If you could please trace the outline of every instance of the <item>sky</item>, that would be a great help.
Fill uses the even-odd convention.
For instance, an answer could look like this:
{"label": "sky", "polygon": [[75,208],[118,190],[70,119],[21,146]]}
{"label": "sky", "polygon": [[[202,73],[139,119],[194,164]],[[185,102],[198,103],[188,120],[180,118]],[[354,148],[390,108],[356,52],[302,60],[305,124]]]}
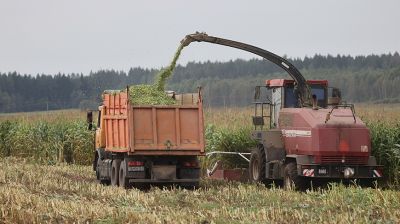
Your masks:
{"label": "sky", "polygon": [[[148,0],[144,1],[128,0],[0,0],[0,72],[16,71],[22,74],[88,73],[102,69],[111,69],[127,71],[132,67],[157,68],[168,65],[180,41],[185,35],[198,31],[205,32],[211,35],[248,43],[287,57],[302,57],[318,54],[330,54],[361,55],[386,53],[400,51],[400,0],[301,0],[284,0],[278,1],[256,0],[252,1],[224,0],[205,0],[199,1],[177,0],[160,1]],[[191,61],[227,61],[239,58],[248,59],[258,57],[244,51],[206,43],[193,43],[183,51],[178,63],[184,65]]]}

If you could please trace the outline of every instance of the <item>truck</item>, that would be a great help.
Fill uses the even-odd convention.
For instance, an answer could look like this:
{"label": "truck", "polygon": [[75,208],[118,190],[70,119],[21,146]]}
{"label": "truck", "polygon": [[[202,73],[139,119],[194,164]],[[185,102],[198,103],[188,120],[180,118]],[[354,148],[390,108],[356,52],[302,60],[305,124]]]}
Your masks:
{"label": "truck", "polygon": [[[132,187],[141,188],[146,188],[152,184],[157,185],[175,184],[184,187],[197,187],[200,179],[200,169],[198,156],[205,155],[204,126],[202,97],[200,87],[197,93],[176,94],[174,91],[167,94],[174,99],[176,103],[172,105],[133,105],[129,98],[129,87],[124,91],[114,90],[106,90],[102,95],[102,103],[99,107],[94,140],[93,167],[98,181],[103,184],[128,188]],[[92,112],[88,112],[88,123],[92,124],[93,116]]]}
{"label": "truck", "polygon": [[[261,182],[266,184],[281,182],[286,189],[306,189],[313,183],[328,181],[361,181],[365,184],[370,185],[383,176],[383,167],[377,164],[375,157],[371,155],[371,142],[369,129],[355,113],[354,105],[346,103],[341,100],[341,93],[338,88],[328,87],[328,80],[306,80],[297,68],[287,60],[269,51],[244,43],[208,35],[204,33],[195,33],[186,36],[181,42],[185,47],[194,42],[205,42],[222,45],[239,49],[253,53],[277,65],[291,76],[293,80],[283,79],[276,79],[268,80],[262,85],[256,86],[255,91],[254,114],[251,118],[255,128],[251,135],[258,145],[248,153],[237,153],[242,157],[249,161],[249,179],[253,182]],[[250,159],[246,159],[245,154],[250,154]],[[211,177],[215,169],[208,172]],[[263,89],[267,93],[261,96]],[[235,152],[218,152],[231,154]],[[217,164],[213,168],[221,166]]]}

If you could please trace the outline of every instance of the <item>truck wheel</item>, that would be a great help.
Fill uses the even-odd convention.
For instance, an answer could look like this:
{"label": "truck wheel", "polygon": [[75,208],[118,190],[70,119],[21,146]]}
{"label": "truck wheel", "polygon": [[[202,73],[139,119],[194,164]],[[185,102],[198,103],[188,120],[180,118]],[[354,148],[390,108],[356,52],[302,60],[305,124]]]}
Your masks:
{"label": "truck wheel", "polygon": [[255,183],[260,182],[265,183],[266,181],[265,168],[266,170],[266,161],[264,149],[263,147],[259,147],[252,150],[250,159],[249,168],[249,177],[250,181]]}
{"label": "truck wheel", "polygon": [[96,171],[96,178],[99,182],[101,184],[106,185],[110,185],[110,179],[103,179],[101,178],[100,169],[100,163],[102,162],[100,158],[98,157],[97,156]]}
{"label": "truck wheel", "polygon": [[306,190],[307,188],[306,179],[305,181],[304,177],[299,176],[297,172],[297,166],[295,162],[291,162],[287,164],[286,163],[284,170],[284,189],[289,190]]}
{"label": "truck wheel", "polygon": [[129,188],[129,181],[126,177],[127,173],[127,169],[126,162],[127,161],[123,160],[120,165],[119,172],[119,186],[125,188],[125,189]]}
{"label": "truck wheel", "polygon": [[121,161],[120,159],[115,159],[112,161],[111,176],[111,185],[114,186],[118,186],[119,182],[119,172]]}

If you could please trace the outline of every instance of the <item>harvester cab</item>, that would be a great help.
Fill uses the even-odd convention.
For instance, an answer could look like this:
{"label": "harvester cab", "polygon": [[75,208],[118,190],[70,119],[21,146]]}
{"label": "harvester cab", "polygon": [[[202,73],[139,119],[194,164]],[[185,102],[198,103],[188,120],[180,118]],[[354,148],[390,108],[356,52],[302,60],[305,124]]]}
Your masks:
{"label": "harvester cab", "polygon": [[[269,118],[270,123],[268,128],[273,128],[277,127],[280,110],[283,108],[301,108],[301,105],[297,96],[297,87],[294,80],[282,79],[272,79],[270,80],[266,80],[264,86],[256,86],[255,89],[254,101],[255,113],[253,117],[253,123],[256,127],[260,126],[261,130],[265,124],[265,118]],[[307,83],[311,91],[312,97],[315,102],[314,109],[331,107],[339,105],[341,102],[341,93],[339,89],[334,87],[328,87],[328,80],[308,80]],[[260,92],[267,92],[264,96]],[[267,91],[261,91],[263,87]]]}

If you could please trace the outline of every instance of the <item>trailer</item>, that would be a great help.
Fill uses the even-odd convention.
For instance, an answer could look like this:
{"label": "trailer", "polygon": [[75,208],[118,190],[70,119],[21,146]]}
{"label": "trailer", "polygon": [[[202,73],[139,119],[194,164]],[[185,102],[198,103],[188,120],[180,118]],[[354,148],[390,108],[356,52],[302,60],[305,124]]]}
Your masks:
{"label": "trailer", "polygon": [[167,93],[176,100],[174,105],[132,105],[129,99],[128,88],[123,91],[104,91],[102,96],[103,102],[99,109],[97,125],[95,136],[95,149],[93,157],[93,168],[99,181],[104,184],[109,184],[126,188],[133,187],[139,188],[153,184],[174,184],[186,187],[197,187],[200,179],[200,169],[198,156],[205,155],[204,144],[204,123],[201,90],[196,93],[176,94],[172,92]]}

